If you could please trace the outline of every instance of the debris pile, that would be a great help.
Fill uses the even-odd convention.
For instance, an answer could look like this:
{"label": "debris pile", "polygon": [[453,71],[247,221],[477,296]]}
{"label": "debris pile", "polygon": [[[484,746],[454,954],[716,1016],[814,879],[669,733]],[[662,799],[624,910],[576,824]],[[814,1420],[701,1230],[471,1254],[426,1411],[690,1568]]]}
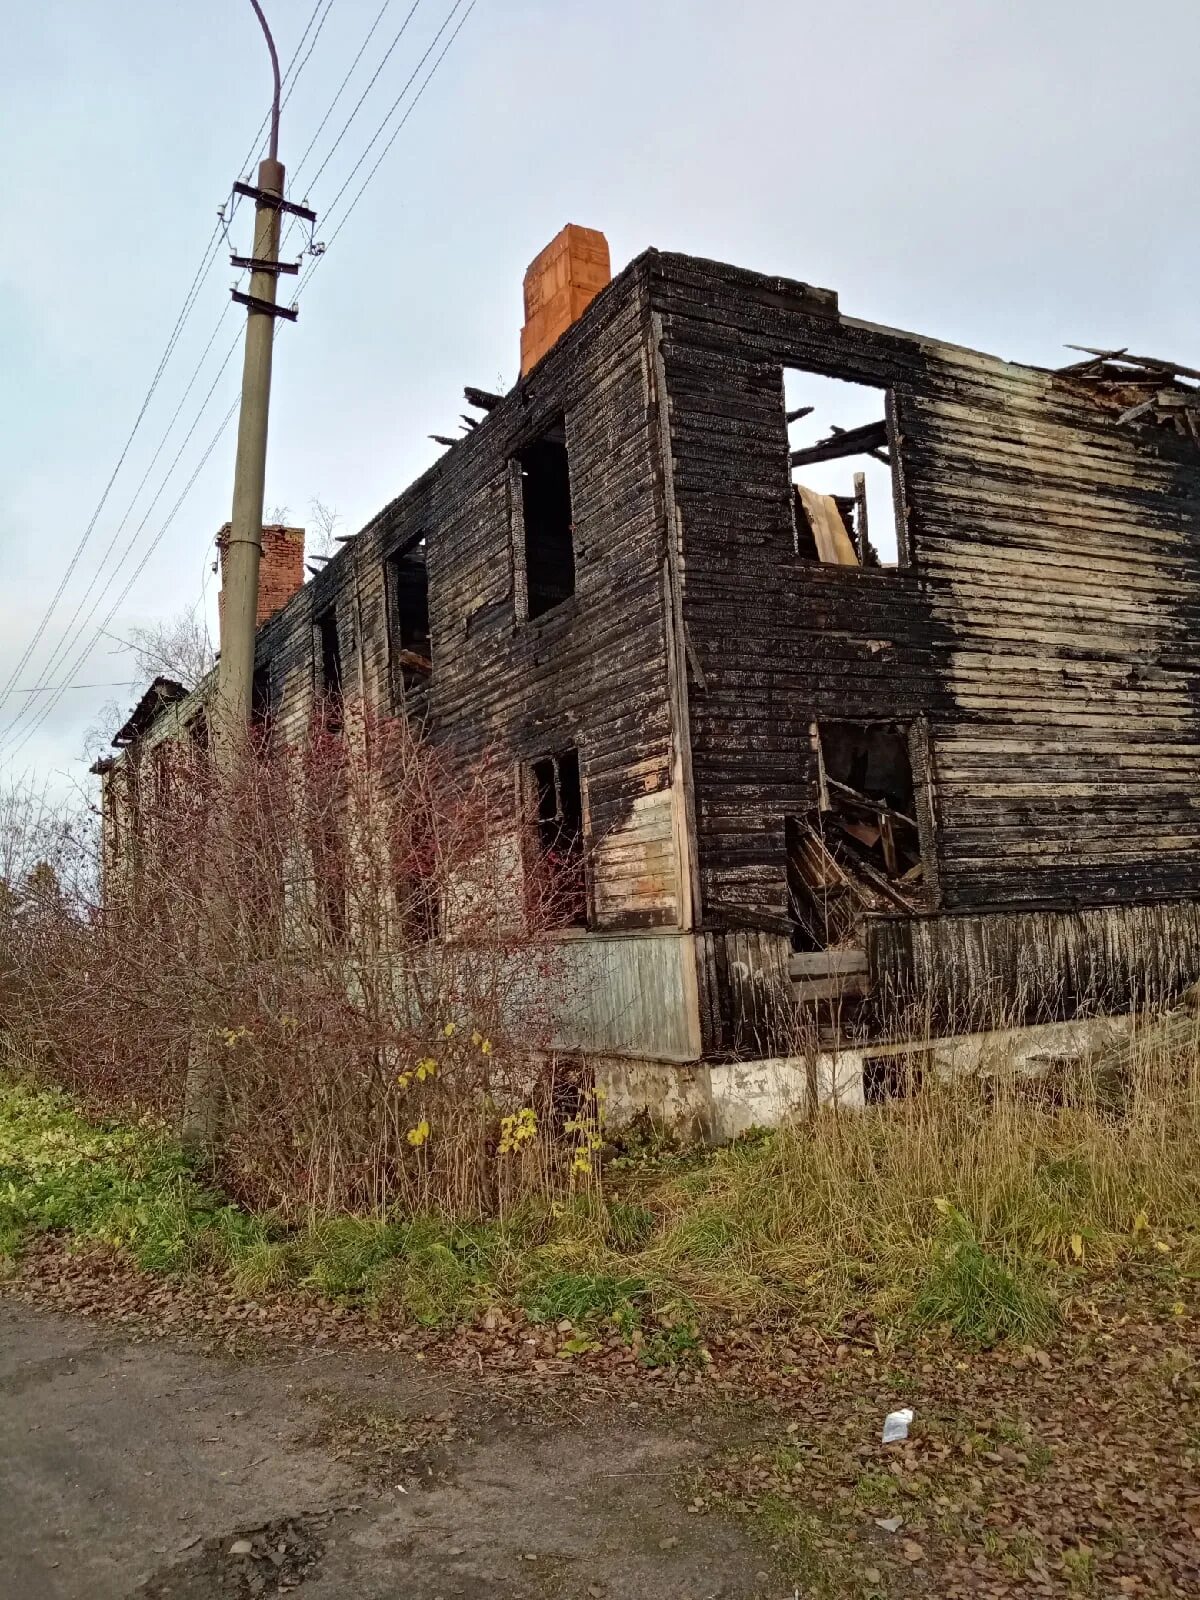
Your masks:
{"label": "debris pile", "polygon": [[1102,350],[1078,346],[1067,346],[1083,353],[1086,359],[1058,369],[1057,376],[1085,388],[1090,397],[1114,414],[1115,425],[1124,426],[1137,421],[1172,428],[1179,435],[1200,444],[1200,370],[1155,358],[1131,355],[1126,349]]}

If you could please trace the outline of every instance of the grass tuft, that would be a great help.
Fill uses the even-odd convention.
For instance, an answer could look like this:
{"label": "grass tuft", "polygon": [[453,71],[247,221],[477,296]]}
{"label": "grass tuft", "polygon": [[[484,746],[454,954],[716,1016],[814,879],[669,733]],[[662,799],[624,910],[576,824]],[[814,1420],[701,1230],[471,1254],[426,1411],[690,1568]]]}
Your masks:
{"label": "grass tuft", "polygon": [[982,1248],[969,1218],[943,1201],[943,1226],[934,1261],[913,1305],[913,1318],[917,1324],[945,1326],[966,1344],[987,1348],[1005,1339],[1039,1343],[1047,1337],[1055,1321],[1054,1308],[1029,1261],[1007,1264]]}

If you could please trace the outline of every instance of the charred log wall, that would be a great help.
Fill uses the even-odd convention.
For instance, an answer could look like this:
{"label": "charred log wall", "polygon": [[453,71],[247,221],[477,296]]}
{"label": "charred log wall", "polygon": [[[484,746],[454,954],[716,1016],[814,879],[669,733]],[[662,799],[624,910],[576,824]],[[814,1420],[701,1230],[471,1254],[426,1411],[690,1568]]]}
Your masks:
{"label": "charred log wall", "polygon": [[[517,812],[515,768],[572,746],[579,748],[592,857],[592,926],[611,930],[675,924],[678,842],[673,830],[663,577],[663,493],[648,366],[645,262],[635,264],[601,293],[583,321],[429,471],[373,519],[258,636],[256,661],[270,671],[280,737],[302,736],[319,692],[320,653],[314,649],[315,622],[333,608],[346,690],[385,712],[401,710],[403,675],[393,669],[398,634],[388,614],[386,562],[417,539],[425,539],[432,668],[427,700],[431,735],[463,763],[489,763]],[[574,523],[575,591],[560,604],[532,620],[523,617],[524,554],[515,459],[534,439],[564,418]]]}
{"label": "charred log wall", "polygon": [[962,913],[915,918],[877,918],[867,928],[867,947],[875,983],[873,1007],[876,1023],[891,1036],[914,1036],[1034,1024],[1080,1013],[1128,1011],[1170,1003],[1200,974],[1200,903],[1192,901],[1059,910]]}
{"label": "charred log wall", "polygon": [[[1123,428],[1054,375],[843,318],[824,291],[676,256],[658,258],[651,299],[660,319],[684,565],[684,618],[697,667],[688,693],[704,917],[725,902],[777,916],[784,906],[783,815],[815,805],[815,782],[805,740],[810,721],[927,718],[935,820],[936,872],[944,907],[1095,904],[1190,896],[1200,892],[1200,801],[1193,783],[1200,759],[1200,449],[1166,432]],[[894,571],[821,566],[793,555],[787,439],[780,384],[785,364],[890,389],[910,566]]]}

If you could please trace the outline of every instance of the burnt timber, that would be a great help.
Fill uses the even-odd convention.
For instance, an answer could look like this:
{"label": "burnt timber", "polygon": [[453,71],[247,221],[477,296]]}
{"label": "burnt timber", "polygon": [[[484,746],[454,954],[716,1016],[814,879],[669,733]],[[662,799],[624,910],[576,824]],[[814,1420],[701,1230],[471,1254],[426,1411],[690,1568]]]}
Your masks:
{"label": "burnt timber", "polygon": [[[384,508],[259,630],[255,665],[271,686],[274,737],[303,737],[318,696],[322,630],[335,629],[344,681],[379,710],[403,714],[415,690],[389,573],[419,548],[428,597],[428,673],[419,692],[431,735],[462,761],[492,760],[502,782],[561,750],[578,751],[587,853],[587,927],[567,933],[590,999],[562,1024],[563,1046],[676,1064],[772,1050],[777,1007],[794,995],[789,830],[830,809],[821,728],[901,729],[911,764],[910,842],[922,895],[911,907],[902,877],[863,922],[864,974],[852,959],[865,1028],[897,1029],[907,1011],[934,1027],[1067,1017],[1169,997],[1200,976],[1200,461],[1190,369],[1102,351],[1056,374],[847,317],[831,290],[650,249],[617,276],[507,396],[467,390],[482,415],[422,477]],[[881,389],[887,422],[859,431],[891,470],[899,547],[896,567],[826,563],[800,553],[783,376],[786,367]],[[572,591],[538,612],[528,580],[521,463],[540,440],[563,440],[569,471]],[[166,705],[142,741],[168,736],[196,713],[194,697]],[[846,831],[892,845],[887,802],[876,824],[860,804]],[[803,460],[841,452],[827,441]]]}

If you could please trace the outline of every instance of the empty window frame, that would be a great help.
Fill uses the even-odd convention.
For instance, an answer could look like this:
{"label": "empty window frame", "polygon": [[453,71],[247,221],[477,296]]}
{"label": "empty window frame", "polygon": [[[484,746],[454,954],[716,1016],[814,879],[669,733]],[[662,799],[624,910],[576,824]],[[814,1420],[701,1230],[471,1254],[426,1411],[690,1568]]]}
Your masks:
{"label": "empty window frame", "polygon": [[340,644],[335,607],[331,605],[318,615],[315,624],[318,674],[317,689],[326,731],[333,733],[340,732],[343,725],[342,707],[343,681]]}
{"label": "empty window frame", "polygon": [[536,887],[534,920],[544,926],[588,926],[588,903],[585,862],[582,784],[578,749],[569,748],[531,763],[531,771],[536,828],[536,860],[532,880]]}
{"label": "empty window frame", "polygon": [[422,539],[390,556],[385,563],[391,665],[394,705],[412,715],[422,715],[427,707],[433,672],[425,543]]}
{"label": "empty window frame", "polygon": [[806,816],[786,818],[788,900],[795,947],[800,950],[849,949],[860,943],[863,919],[873,913],[915,912],[927,908],[928,896],[917,820],[908,726],[889,723],[823,723],[812,728],[817,770],[818,805]]}
{"label": "empty window frame", "polygon": [[574,594],[576,575],[573,517],[564,419],[560,416],[550,428],[520,451],[516,459],[519,482],[523,556],[528,618],[535,618],[553,609]]}
{"label": "empty window frame", "polygon": [[797,553],[813,561],[846,566],[894,566],[906,564],[905,545],[899,529],[887,390],[791,368],[784,371],[784,403],[787,421]]}

